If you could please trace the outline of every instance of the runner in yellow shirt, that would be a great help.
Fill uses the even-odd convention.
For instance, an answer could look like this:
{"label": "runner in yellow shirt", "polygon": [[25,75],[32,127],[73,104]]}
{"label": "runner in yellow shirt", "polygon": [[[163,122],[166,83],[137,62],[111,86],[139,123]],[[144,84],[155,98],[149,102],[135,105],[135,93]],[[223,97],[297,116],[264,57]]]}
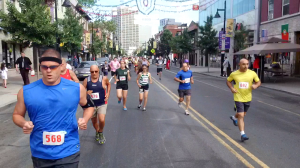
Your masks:
{"label": "runner in yellow shirt", "polygon": [[[240,69],[232,73],[231,74],[227,79],[227,85],[230,89],[233,94],[234,94],[235,108],[236,112],[235,116],[230,116],[231,120],[233,120],[233,125],[238,126],[241,134],[241,140],[242,142],[249,139],[246,135],[244,131],[244,117],[246,114],[250,106],[250,103],[252,99],[252,90],[254,90],[258,88],[261,84],[260,80],[257,75],[254,71],[248,69],[249,65],[249,63],[247,59],[241,59],[239,65]],[[235,81],[235,83],[234,88],[232,85],[231,81]]]}

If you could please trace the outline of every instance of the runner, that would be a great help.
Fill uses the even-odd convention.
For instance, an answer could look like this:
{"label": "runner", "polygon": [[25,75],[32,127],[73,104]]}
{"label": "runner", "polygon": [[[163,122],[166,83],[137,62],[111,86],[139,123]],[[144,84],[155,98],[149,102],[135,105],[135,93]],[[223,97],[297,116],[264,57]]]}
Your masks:
{"label": "runner", "polygon": [[[114,77],[117,69],[120,68],[120,64],[116,56],[113,61],[112,60],[110,64],[111,74],[111,79],[110,80]],[[116,84],[116,81],[113,83]]]}
{"label": "runner", "polygon": [[181,102],[185,101],[184,100],[184,97],[186,97],[186,105],[185,114],[188,115],[189,115],[188,109],[189,109],[190,102],[191,96],[191,83],[194,84],[193,76],[192,75],[192,71],[188,70],[188,63],[183,63],[183,70],[179,71],[175,77],[174,80],[178,82],[179,82],[179,90],[178,88],[179,100],[178,105],[181,106]]}
{"label": "runner", "polygon": [[146,65],[142,65],[142,67],[143,71],[139,73],[136,81],[138,86],[139,86],[139,103],[138,108],[140,109],[142,105],[143,98],[144,98],[144,102],[143,111],[146,111],[147,99],[148,101],[149,82],[150,80],[150,84],[152,84],[152,80],[150,72],[148,72],[148,66]]}
{"label": "runner", "polygon": [[135,73],[138,73],[138,57],[135,57],[134,61]]}
{"label": "runner", "polygon": [[[62,61],[59,53],[52,49],[48,49],[43,54],[39,60],[42,74],[42,79],[21,88],[17,96],[17,101],[13,115],[13,122],[18,126],[22,128],[24,134],[30,134],[30,145],[32,157],[33,167],[78,167],[80,156],[80,146],[78,128],[83,130],[87,129],[87,122],[92,116],[94,109],[93,104],[88,97],[86,90],[81,84],[70,81],[60,77],[61,71]],[[84,110],[82,118],[76,119],[76,114],[79,103]],[[28,114],[30,121],[25,120],[26,110]]]}
{"label": "runner", "polygon": [[[254,71],[248,69],[249,63],[250,62],[246,59],[241,59],[239,65],[239,70],[236,71],[230,74],[230,75],[227,79],[227,85],[230,89],[234,96],[236,114],[234,116],[230,116],[230,119],[234,121],[233,122],[234,125],[239,127],[242,142],[249,139],[245,133],[244,128],[244,118],[250,106],[250,103],[252,99],[252,90],[254,90],[258,88],[261,84],[260,80],[257,75]],[[234,88],[231,83],[233,80],[235,83]],[[253,85],[253,81],[255,81],[254,83]]]}
{"label": "runner", "polygon": [[61,77],[66,79],[69,80],[79,83],[79,81],[76,75],[72,70],[68,69],[67,68],[67,64],[65,59],[63,58],[62,57],[61,72],[60,77],[61,75]]}
{"label": "runner", "polygon": [[163,69],[163,60],[161,56],[158,57],[160,58],[156,61],[157,69],[157,75],[159,75],[159,79],[161,80],[161,77]]}
{"label": "runner", "polygon": [[104,65],[103,63],[101,70],[102,68],[102,72],[103,76],[108,76],[109,66],[108,62],[107,61],[106,59]]}
{"label": "runner", "polygon": [[114,77],[117,82],[117,87],[116,85],[118,101],[119,105],[121,102],[122,97],[123,99],[123,107],[124,111],[127,111],[126,103],[127,99],[128,87],[128,81],[131,79],[129,70],[125,68],[125,62],[123,61],[121,61],[121,67],[118,69],[117,69]]}
{"label": "runner", "polygon": [[150,64],[145,55],[142,60],[142,65],[146,65],[149,66]]}
{"label": "runner", "polygon": [[[107,101],[109,97],[111,88],[111,84],[106,76],[99,75],[100,71],[97,65],[91,65],[90,70],[91,76],[90,76],[83,81],[83,85],[87,90],[87,92],[91,97],[95,105],[95,110],[91,120],[96,131],[96,139],[100,144],[104,144],[106,140],[103,134],[103,130],[105,125],[105,117],[107,109]],[[98,121],[97,119],[98,116]],[[98,123],[99,120],[99,125]]]}
{"label": "runner", "polygon": [[129,61],[128,67],[129,65],[129,70],[131,70],[132,61],[132,57],[129,57],[128,61]]}
{"label": "runner", "polygon": [[127,57],[124,58],[125,64],[126,69],[129,69],[129,61]]}

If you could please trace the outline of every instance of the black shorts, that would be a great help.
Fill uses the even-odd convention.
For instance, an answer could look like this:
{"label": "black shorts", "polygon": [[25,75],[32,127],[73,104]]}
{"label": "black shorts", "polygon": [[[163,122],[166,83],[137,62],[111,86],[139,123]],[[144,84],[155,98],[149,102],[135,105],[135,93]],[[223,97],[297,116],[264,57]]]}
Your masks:
{"label": "black shorts", "polygon": [[183,98],[185,96],[191,96],[191,90],[190,89],[186,90],[179,90],[178,88],[178,93],[180,98]]}
{"label": "black shorts", "polygon": [[111,76],[113,76],[117,73],[116,72],[111,71]]}
{"label": "black shorts", "polygon": [[128,90],[128,84],[118,84],[117,82],[116,89]]}
{"label": "black shorts", "polygon": [[250,103],[252,102],[239,102],[235,101],[235,107],[234,108],[237,113],[243,112],[247,112],[250,106]]}
{"label": "black shorts", "polygon": [[147,85],[141,86],[139,89],[139,93],[144,93],[145,91],[149,91],[149,84]]}
{"label": "black shorts", "polygon": [[80,152],[78,152],[70,156],[60,159],[54,160],[50,160],[37,158],[32,156],[33,167],[35,168],[46,167],[56,167],[73,168],[78,168],[79,164],[80,154]]}
{"label": "black shorts", "polygon": [[157,73],[159,73],[163,71],[163,68],[157,68]]}
{"label": "black shorts", "polygon": [[108,76],[108,72],[104,71],[103,74],[104,76]]}

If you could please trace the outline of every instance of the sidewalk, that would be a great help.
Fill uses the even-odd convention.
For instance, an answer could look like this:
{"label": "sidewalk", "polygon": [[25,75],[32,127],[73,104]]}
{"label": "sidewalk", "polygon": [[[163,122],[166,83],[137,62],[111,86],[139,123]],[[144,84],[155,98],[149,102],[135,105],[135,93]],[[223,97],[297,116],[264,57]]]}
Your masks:
{"label": "sidewalk", "polygon": [[[18,91],[22,88],[23,84],[23,81],[21,75],[18,73],[17,73],[15,69],[9,69],[8,72],[7,88],[2,87],[2,83],[3,81],[1,78],[0,83],[0,101],[1,99],[0,105],[0,109],[3,107],[13,104],[17,101],[17,95]],[[37,80],[37,77],[35,76],[33,77],[29,76],[30,80],[30,82],[33,82]]]}
{"label": "sidewalk", "polygon": [[[278,80],[276,82],[270,81],[265,77],[265,83],[262,83],[261,87],[264,87],[270,89],[286,92],[298,95],[300,95],[300,78],[290,77],[278,78]],[[220,68],[209,68],[209,73],[207,67],[191,66],[191,70],[194,72],[199,73],[205,75],[221,78],[226,78],[220,76],[221,71]],[[176,68],[179,68],[179,65],[177,65]],[[172,67],[175,67],[173,64]]]}

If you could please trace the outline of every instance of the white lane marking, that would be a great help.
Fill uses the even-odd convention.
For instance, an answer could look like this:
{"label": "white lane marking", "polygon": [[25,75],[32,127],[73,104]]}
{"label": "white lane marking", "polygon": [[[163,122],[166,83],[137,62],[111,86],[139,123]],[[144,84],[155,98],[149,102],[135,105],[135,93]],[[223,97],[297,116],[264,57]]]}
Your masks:
{"label": "white lane marking", "polygon": [[[205,82],[195,79],[194,80],[207,85],[220,89],[224,91],[229,92],[229,90],[225,89],[219,87]],[[169,70],[165,70],[174,74],[178,74],[174,72]]]}
{"label": "white lane marking", "polygon": [[110,83],[113,78],[112,76],[109,81]]}

